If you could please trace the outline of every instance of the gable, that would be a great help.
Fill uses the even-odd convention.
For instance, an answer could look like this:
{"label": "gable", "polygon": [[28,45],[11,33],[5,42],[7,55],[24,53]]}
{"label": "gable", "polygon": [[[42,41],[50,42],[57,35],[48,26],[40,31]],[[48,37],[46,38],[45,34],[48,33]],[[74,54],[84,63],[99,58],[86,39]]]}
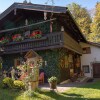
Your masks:
{"label": "gable", "polygon": [[[32,13],[30,12],[34,13],[32,12],[36,13],[31,15],[35,15],[37,13],[39,14],[35,17],[37,18],[37,16],[39,17],[40,15],[42,19],[44,15],[44,11],[47,12],[48,12],[48,14],[49,18],[52,12],[54,13],[53,17],[56,18],[59,23],[59,25],[64,26],[65,30],[71,37],[77,41],[77,42],[82,41],[86,42],[86,40],[82,33],[81,32],[77,24],[73,18],[70,12],[66,7],[62,7],[54,6],[53,10],[52,11],[52,6],[48,6],[48,4],[45,8],[45,5],[29,4],[19,3],[15,3],[12,5],[0,15],[0,24],[3,25],[6,20],[8,19],[16,23],[19,20],[25,19],[22,17],[25,15],[29,15],[28,14],[28,12]],[[0,33],[2,33],[3,26],[1,26],[0,27],[1,30]],[[14,14],[16,10],[16,17]],[[24,12],[25,14],[23,15]],[[25,13],[26,11],[27,13]],[[15,28],[14,26],[13,28]]]}
{"label": "gable", "polygon": [[26,53],[25,58],[34,58],[36,57],[40,58],[40,57],[35,51],[31,50]]}

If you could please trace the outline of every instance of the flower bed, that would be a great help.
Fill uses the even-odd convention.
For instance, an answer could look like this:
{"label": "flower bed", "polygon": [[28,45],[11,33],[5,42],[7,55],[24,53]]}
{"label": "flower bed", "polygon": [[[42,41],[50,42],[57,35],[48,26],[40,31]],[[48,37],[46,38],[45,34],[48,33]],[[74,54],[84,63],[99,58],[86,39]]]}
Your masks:
{"label": "flower bed", "polygon": [[22,38],[21,34],[16,34],[12,36],[12,40],[15,41],[22,41],[23,40],[23,36]]}
{"label": "flower bed", "polygon": [[34,39],[38,38],[41,38],[42,34],[43,33],[39,30],[37,30],[33,31],[30,35],[30,38],[36,38]]}
{"label": "flower bed", "polygon": [[1,45],[2,44],[5,44],[9,42],[9,39],[4,37],[3,36],[0,40]]}

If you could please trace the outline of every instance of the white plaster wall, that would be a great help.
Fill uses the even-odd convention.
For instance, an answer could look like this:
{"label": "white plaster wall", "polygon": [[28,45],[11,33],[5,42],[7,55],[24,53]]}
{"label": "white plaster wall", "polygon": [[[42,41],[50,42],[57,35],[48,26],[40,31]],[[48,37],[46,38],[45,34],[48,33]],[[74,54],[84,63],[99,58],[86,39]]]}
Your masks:
{"label": "white plaster wall", "polygon": [[85,73],[85,76],[89,77],[93,77],[93,73],[92,64],[91,63],[95,61],[100,62],[100,48],[96,46],[91,45],[83,43],[81,43],[79,44],[83,47],[90,47],[91,49],[91,54],[82,54],[81,59],[81,68],[83,64],[84,65],[89,65],[90,73]]}

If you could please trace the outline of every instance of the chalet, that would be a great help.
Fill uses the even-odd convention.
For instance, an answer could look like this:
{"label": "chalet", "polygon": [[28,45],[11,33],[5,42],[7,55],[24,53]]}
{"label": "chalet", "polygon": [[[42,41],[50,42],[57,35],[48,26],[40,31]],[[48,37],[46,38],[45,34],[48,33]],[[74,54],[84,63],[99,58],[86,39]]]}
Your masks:
{"label": "chalet", "polygon": [[37,52],[43,59],[43,62],[42,67],[47,77],[53,76],[57,76],[60,82],[67,79],[70,78],[73,73],[77,73],[80,72],[81,66],[81,62],[80,57],[82,54],[82,49],[80,44],[78,43],[83,42],[87,42],[82,34],[69,10],[65,7],[54,6],[54,7],[47,5],[42,5],[27,3],[14,3],[0,15],[0,55],[3,61],[3,69],[4,69],[8,70],[10,67],[15,66],[15,67],[22,63],[23,60],[25,60],[24,56],[29,50],[33,50]]}

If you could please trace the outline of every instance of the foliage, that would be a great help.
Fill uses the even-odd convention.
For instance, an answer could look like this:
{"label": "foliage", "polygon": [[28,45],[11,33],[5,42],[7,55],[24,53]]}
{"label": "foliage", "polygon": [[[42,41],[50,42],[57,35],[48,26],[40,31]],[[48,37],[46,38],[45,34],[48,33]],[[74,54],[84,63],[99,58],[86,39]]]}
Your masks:
{"label": "foliage", "polygon": [[[53,50],[49,50],[41,51],[36,52],[41,56],[42,56],[44,62],[43,67],[44,73],[46,74],[47,78],[54,76],[55,76],[59,79],[57,80],[60,81],[60,74],[59,61],[59,50],[57,49]],[[47,63],[47,65],[45,65],[45,60]]]}
{"label": "foliage", "polygon": [[30,38],[41,38],[42,34],[42,32],[38,30],[33,31],[30,35]]}
{"label": "foliage", "polygon": [[14,22],[9,20],[8,20],[4,22],[4,28],[7,29],[14,28],[15,26]]}
{"label": "foliage", "polygon": [[9,42],[9,39],[4,37],[3,36],[0,40],[1,45],[2,44],[5,44]]}
{"label": "foliage", "polygon": [[2,63],[0,61],[0,71],[2,68]]}
{"label": "foliage", "polygon": [[[29,81],[37,81],[39,76],[39,68],[36,66],[35,65],[32,69],[32,71],[33,72],[29,73],[28,78]],[[35,77],[34,78],[34,76],[35,76]]]}
{"label": "foliage", "polygon": [[[62,68],[62,60],[66,57],[64,56],[68,56],[68,51],[67,53],[66,49],[55,49],[51,50],[39,51],[37,53],[41,56],[42,56],[44,63],[43,64],[43,68],[44,72],[48,79],[49,78],[53,76],[57,77],[58,81],[58,83],[61,81],[65,80],[61,78],[63,77],[62,76],[66,79],[68,79],[69,78],[68,73],[67,74],[65,70],[67,70],[67,66],[66,66],[64,62],[63,64],[64,68]],[[45,66],[45,62],[46,60],[47,64]]]}
{"label": "foliage", "polygon": [[15,80],[14,83],[14,88],[17,89],[25,89],[25,85],[23,81],[17,80]]}
{"label": "foliage", "polygon": [[15,41],[19,41],[23,40],[23,36],[22,38],[21,34],[14,34],[16,35],[12,36],[12,40]]}
{"label": "foliage", "polygon": [[47,82],[52,83],[53,82],[57,82],[57,77],[53,76],[47,80],[49,81]]}
{"label": "foliage", "polygon": [[95,7],[95,14],[93,18],[93,21],[91,25],[91,32],[92,32],[89,36],[89,40],[93,42],[100,42],[100,2],[98,2]]}
{"label": "foliage", "polygon": [[100,81],[97,82],[92,84],[90,83],[87,84],[89,85],[85,85],[80,87],[78,85],[78,88],[76,87],[66,91],[62,93],[56,92],[45,90],[43,89],[37,92],[36,90],[36,92],[30,91],[24,91],[26,92],[19,91],[21,92],[17,91],[13,91],[10,89],[11,90],[0,89],[0,100],[45,100],[43,99],[48,100],[99,100],[100,96]]}
{"label": "foliage", "polygon": [[2,82],[3,86],[3,88],[12,88],[13,86],[13,80],[11,78],[7,77],[5,78],[4,78]]}
{"label": "foliage", "polygon": [[83,34],[87,37],[89,36],[87,35],[91,32],[90,29],[90,25],[92,21],[87,9],[83,7],[82,7],[79,5],[75,3],[71,3],[73,4],[69,4],[68,7],[74,17],[75,21],[77,22]]}

